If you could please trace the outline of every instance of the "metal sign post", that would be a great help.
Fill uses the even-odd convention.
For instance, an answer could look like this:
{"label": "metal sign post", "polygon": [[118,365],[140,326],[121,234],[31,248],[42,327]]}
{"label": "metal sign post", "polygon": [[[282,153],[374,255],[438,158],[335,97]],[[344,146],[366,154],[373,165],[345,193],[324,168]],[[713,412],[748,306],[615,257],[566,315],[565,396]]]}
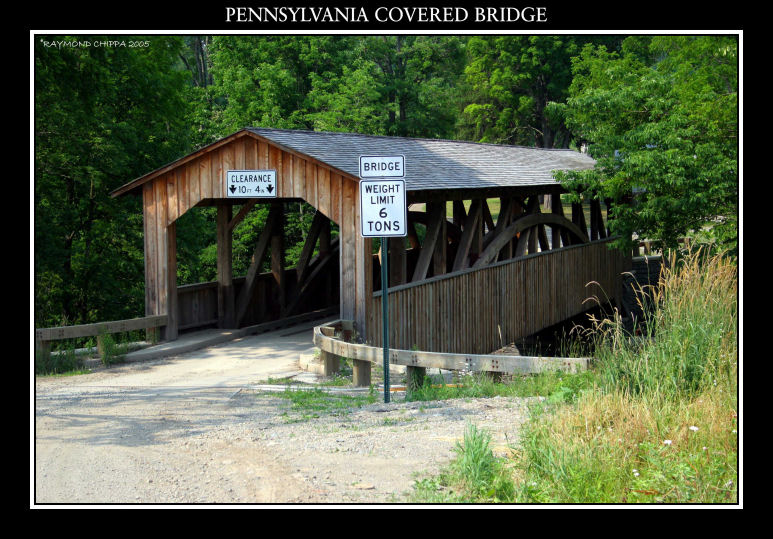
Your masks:
{"label": "metal sign post", "polygon": [[382,312],[383,344],[384,393],[384,402],[389,404],[390,400],[389,341],[388,292],[388,237],[381,237],[381,270],[382,292]]}
{"label": "metal sign post", "polygon": [[404,156],[398,156],[360,156],[360,201],[361,233],[363,237],[380,237],[381,261],[383,350],[384,388],[384,403],[390,403],[388,284],[388,237],[405,237],[407,233],[407,209],[405,191],[405,183],[403,179],[390,179],[404,177]]}

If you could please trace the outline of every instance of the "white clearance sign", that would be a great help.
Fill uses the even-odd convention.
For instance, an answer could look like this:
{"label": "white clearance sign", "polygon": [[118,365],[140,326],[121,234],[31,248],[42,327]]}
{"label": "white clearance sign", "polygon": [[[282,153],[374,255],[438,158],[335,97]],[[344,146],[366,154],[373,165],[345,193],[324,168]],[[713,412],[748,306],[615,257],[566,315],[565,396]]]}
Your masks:
{"label": "white clearance sign", "polygon": [[404,176],[404,156],[360,156],[360,163],[360,194],[361,236],[366,237],[405,237],[407,233],[407,211],[404,180],[392,178]]}
{"label": "white clearance sign", "polygon": [[226,174],[226,194],[227,198],[276,198],[276,170],[228,170]]}

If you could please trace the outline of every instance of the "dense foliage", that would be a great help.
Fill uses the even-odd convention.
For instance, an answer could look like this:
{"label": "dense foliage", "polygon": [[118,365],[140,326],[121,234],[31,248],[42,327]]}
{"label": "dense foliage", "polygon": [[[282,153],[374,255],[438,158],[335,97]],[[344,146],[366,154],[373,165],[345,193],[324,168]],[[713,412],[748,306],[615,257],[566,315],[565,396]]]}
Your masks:
{"label": "dense foliage", "polygon": [[589,45],[572,62],[573,77],[566,104],[561,106],[568,125],[578,137],[589,144],[589,150],[598,162],[595,170],[563,174],[575,191],[615,200],[623,199],[635,192],[635,205],[617,205],[613,212],[612,229],[626,239],[633,234],[658,240],[669,247],[675,247],[679,237],[693,233],[710,236],[725,249],[737,248],[739,126],[738,121],[738,42],[734,36],[634,37],[625,40],[620,54]]}
{"label": "dense foliage", "polygon": [[[126,318],[144,313],[142,214],[139,201],[131,197],[110,200],[109,192],[130,180],[176,158],[188,148],[184,96],[188,75],[175,67],[183,44],[180,38],[148,37],[149,46],[138,48],[79,46],[46,47],[41,39],[35,45],[35,227],[35,303],[36,323],[43,326]],[[79,41],[74,38],[56,37],[60,41]]]}
{"label": "dense foliage", "polygon": [[[630,38],[624,42],[616,36],[397,36],[132,36],[132,41],[148,44],[135,48],[82,46],[102,39],[97,36],[55,37],[79,46],[46,46],[43,39],[35,43],[35,184],[34,188],[35,320],[38,327],[126,318],[144,314],[142,218],[139,200],[133,196],[109,198],[110,190],[247,125],[416,137],[449,138],[549,147],[577,147],[587,142],[601,164],[597,170],[571,179],[573,184],[615,199],[636,187],[647,189],[635,209],[616,205],[614,226],[619,233],[634,232],[668,240],[711,221],[715,236],[732,239],[737,210],[737,42],[730,38]],[[215,279],[214,209],[196,207],[178,221],[178,284]],[[243,274],[267,212],[256,208],[234,231],[234,275]],[[306,204],[287,204],[286,267],[295,264],[314,210]]]}

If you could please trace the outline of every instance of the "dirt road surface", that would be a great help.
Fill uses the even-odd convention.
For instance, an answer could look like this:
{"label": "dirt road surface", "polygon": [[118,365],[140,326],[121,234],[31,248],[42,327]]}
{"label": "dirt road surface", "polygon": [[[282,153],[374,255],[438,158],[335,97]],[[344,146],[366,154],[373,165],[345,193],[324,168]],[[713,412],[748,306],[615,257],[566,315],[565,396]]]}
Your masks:
{"label": "dirt road surface", "polygon": [[307,327],[254,336],[172,358],[115,366],[83,375],[67,377],[37,377],[35,385],[35,504],[62,503],[183,503],[279,503],[286,504],[391,503],[404,502],[416,477],[436,472],[454,456],[454,448],[469,421],[493,432],[495,451],[505,451],[517,441],[519,427],[527,415],[528,399],[505,398],[457,400],[428,403],[393,402],[372,404],[338,413],[303,414],[293,411],[287,398],[253,388],[263,380],[301,375],[298,364],[299,353],[311,347],[311,329]]}

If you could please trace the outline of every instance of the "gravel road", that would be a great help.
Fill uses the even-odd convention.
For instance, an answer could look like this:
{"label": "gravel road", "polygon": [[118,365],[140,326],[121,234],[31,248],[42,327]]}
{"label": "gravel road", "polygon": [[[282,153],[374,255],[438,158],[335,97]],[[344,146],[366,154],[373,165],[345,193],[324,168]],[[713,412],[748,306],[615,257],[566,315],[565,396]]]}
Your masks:
{"label": "gravel road", "polygon": [[456,441],[462,439],[467,421],[492,431],[495,452],[508,452],[508,446],[518,442],[518,429],[527,416],[529,399],[505,398],[455,400],[426,403],[395,402],[373,404],[336,413],[320,413],[317,418],[291,408],[291,402],[275,393],[258,390],[253,386],[271,377],[299,375],[298,352],[309,347],[310,335],[303,331],[292,334],[251,337],[175,358],[103,368],[84,376],[35,378],[35,503],[311,503],[385,503],[405,501],[415,478],[436,472],[452,459]]}

